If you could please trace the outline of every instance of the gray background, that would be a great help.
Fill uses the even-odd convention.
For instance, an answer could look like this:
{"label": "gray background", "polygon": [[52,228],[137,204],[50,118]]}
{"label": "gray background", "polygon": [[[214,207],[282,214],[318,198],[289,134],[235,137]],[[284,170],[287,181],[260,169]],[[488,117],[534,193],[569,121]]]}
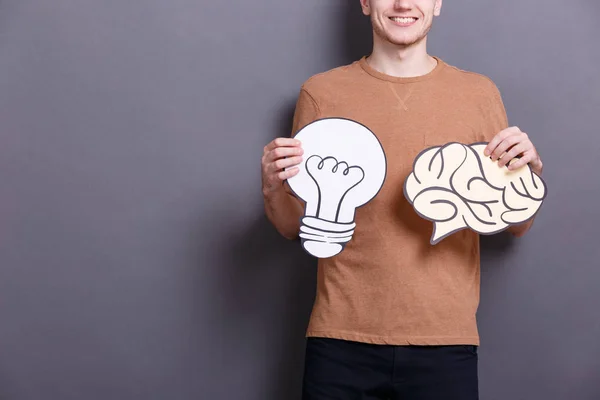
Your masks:
{"label": "gray background", "polygon": [[[314,296],[315,262],[301,251],[298,244],[279,237],[263,216],[260,183],[260,160],[263,146],[274,137],[288,135],[294,103],[300,84],[312,74],[349,62],[368,52],[371,38],[368,21],[361,15],[358,0],[249,1],[133,0],[0,0],[0,398],[9,400],[116,399],[299,399],[303,360],[304,332]],[[482,342],[480,367],[482,399],[600,399],[600,350],[598,208],[597,158],[600,151],[599,4],[596,0],[499,2],[472,0],[447,1],[430,37],[430,51],[456,66],[490,75],[502,91],[511,122],[531,134],[545,162],[545,177],[551,192],[529,235],[517,241],[503,235],[484,238],[482,295],[479,317]]]}

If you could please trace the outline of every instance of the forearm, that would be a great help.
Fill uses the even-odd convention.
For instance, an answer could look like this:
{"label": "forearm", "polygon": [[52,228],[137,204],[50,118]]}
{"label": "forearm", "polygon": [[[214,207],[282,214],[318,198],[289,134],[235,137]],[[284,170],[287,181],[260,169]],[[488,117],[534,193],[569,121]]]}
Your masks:
{"label": "forearm", "polygon": [[299,200],[282,188],[281,190],[263,193],[265,212],[270,221],[281,235],[288,239],[292,240],[297,238],[300,230],[300,219],[304,212],[302,204]]}

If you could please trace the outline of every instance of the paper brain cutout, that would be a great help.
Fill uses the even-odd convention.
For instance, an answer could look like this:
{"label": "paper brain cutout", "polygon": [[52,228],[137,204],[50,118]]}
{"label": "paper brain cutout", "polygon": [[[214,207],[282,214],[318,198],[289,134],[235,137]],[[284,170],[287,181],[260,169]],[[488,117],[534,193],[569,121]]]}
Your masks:
{"label": "paper brain cutout", "polygon": [[470,228],[480,234],[494,234],[506,229],[511,225],[525,222],[536,214],[546,196],[547,188],[542,179],[531,171],[528,165],[513,171],[499,165],[483,154],[487,143],[476,143],[469,145],[458,143],[450,143],[443,146],[430,148],[420,153],[415,160],[413,171],[405,180],[404,189],[405,196],[420,216],[435,223],[430,243],[435,244],[454,232],[466,228]]}
{"label": "paper brain cutout", "polygon": [[331,257],[341,252],[347,243],[351,240],[356,226],[354,219],[356,209],[372,200],[382,187],[386,174],[386,158],[382,147],[376,136],[365,126],[349,119],[337,118],[323,118],[308,124],[296,134],[295,138],[301,141],[304,152],[303,161],[299,166],[299,173],[287,181],[295,195],[306,203],[299,234],[304,250],[315,257],[324,258]]}

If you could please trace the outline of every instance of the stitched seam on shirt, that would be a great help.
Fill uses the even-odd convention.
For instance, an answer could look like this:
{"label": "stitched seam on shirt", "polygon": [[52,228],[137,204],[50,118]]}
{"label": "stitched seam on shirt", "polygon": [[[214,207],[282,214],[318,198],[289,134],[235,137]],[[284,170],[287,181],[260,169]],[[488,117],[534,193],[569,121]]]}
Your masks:
{"label": "stitched seam on shirt", "polygon": [[320,107],[319,106],[313,95],[305,88],[302,88],[302,89],[312,101],[316,109],[317,113],[317,117],[320,117],[321,113]]}
{"label": "stitched seam on shirt", "polygon": [[334,334],[350,335],[367,337],[372,338],[379,338],[386,339],[400,337],[408,339],[406,340],[415,339],[471,339],[478,338],[478,336],[427,336],[405,335],[400,336],[390,335],[376,335],[354,332],[356,331],[336,330],[311,330],[306,332],[309,334]]}
{"label": "stitched seam on shirt", "polygon": [[410,97],[411,96],[413,91],[412,87],[410,87],[408,94],[404,100],[399,96],[391,82],[387,82],[390,89],[394,95],[397,99],[401,106],[405,111],[408,111],[408,106],[407,108],[406,102]]}

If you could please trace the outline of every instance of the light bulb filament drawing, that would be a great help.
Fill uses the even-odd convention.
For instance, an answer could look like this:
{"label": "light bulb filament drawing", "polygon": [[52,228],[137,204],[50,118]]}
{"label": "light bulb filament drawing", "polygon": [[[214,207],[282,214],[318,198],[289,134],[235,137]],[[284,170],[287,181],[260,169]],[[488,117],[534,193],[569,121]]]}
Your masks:
{"label": "light bulb filament drawing", "polygon": [[328,156],[324,158],[318,155],[313,155],[306,160],[306,170],[308,174],[317,185],[318,195],[316,210],[316,216],[321,219],[331,221],[338,221],[340,210],[343,202],[348,192],[360,184],[363,180],[365,176],[364,170],[359,166],[349,166],[347,162],[342,161],[338,162],[336,158],[332,156]]}

